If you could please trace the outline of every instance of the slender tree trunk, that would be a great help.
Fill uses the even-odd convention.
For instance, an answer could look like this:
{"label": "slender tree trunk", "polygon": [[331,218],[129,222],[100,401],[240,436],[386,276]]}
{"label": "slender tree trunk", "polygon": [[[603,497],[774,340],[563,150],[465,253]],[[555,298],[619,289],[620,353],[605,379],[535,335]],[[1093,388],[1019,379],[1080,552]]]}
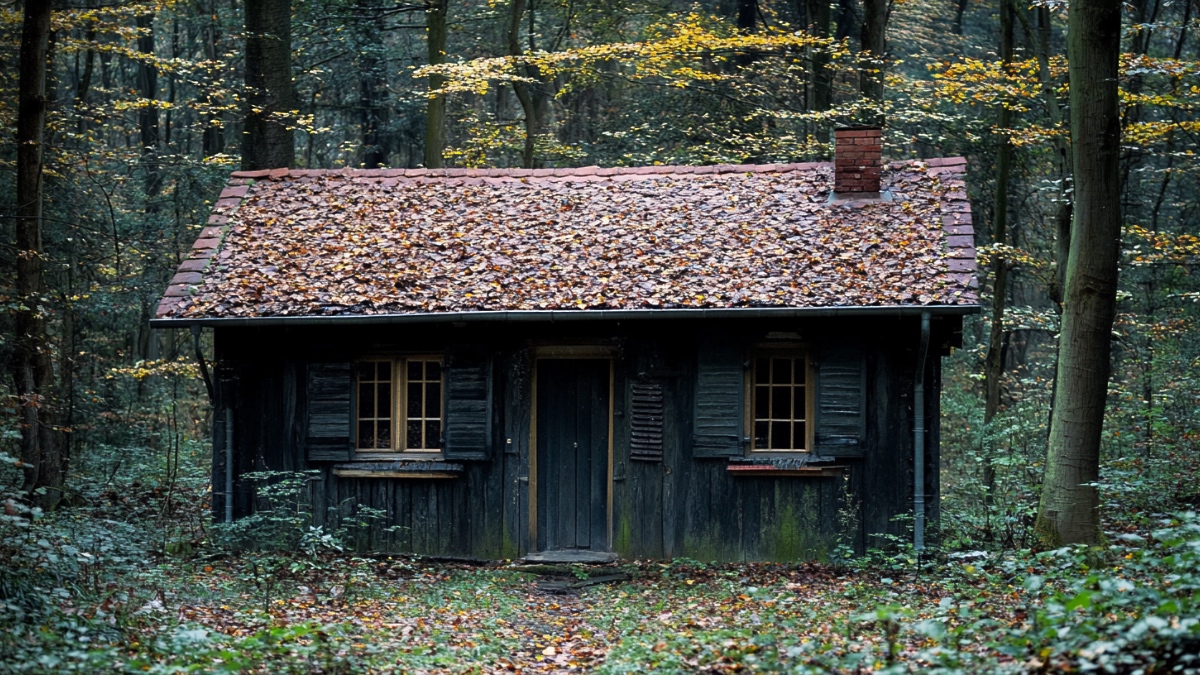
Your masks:
{"label": "slender tree trunk", "polygon": [[[812,86],[811,110],[818,112],[828,111],[832,105],[832,73],[829,68],[831,59],[829,51],[824,48],[813,48],[811,52]],[[829,38],[831,15],[831,6],[829,0],[810,0],[804,4],[805,18],[810,34],[819,38]],[[818,142],[830,143],[828,124],[818,123],[816,127],[816,135]]]}
{"label": "slender tree trunk", "polygon": [[44,507],[52,507],[61,500],[66,468],[62,452],[62,435],[57,427],[53,396],[55,389],[52,348],[46,333],[44,295],[42,231],[42,171],[47,104],[46,89],[51,10],[49,2],[26,2],[24,8],[19,64],[16,175],[16,290],[20,302],[14,318],[14,346],[10,372],[22,406],[21,425],[21,458],[24,475],[23,489],[29,492],[45,488],[37,499]]}
{"label": "slender tree trunk", "polygon": [[360,123],[363,151],[363,167],[368,168],[378,168],[387,164],[390,151],[390,140],[387,130],[388,117],[386,63],[382,44],[383,34],[382,7],[377,0],[358,0],[357,7],[360,17],[357,23],[360,33],[359,56],[360,76]]}
{"label": "slender tree trunk", "polygon": [[[524,116],[525,138],[522,156],[522,165],[526,168],[536,168],[539,163],[536,157],[536,139],[541,133],[547,106],[547,98],[539,71],[535,67],[520,65],[517,72],[528,78],[532,78],[534,82],[513,82],[514,92],[523,110]],[[520,41],[520,22],[526,11],[526,0],[513,0],[508,33],[508,46],[510,56],[519,57],[524,54]],[[530,40],[535,33],[532,12],[530,12]]]}
{"label": "slender tree trunk", "polygon": [[969,1],[970,0],[956,0],[955,15],[953,26],[953,32],[958,35],[962,35],[963,31],[963,20]]}
{"label": "slender tree trunk", "polygon": [[[428,99],[425,138],[424,164],[428,168],[442,168],[444,164],[446,98],[441,94]],[[433,0],[426,11],[427,27],[428,61],[431,66],[444,63],[446,59],[448,0]],[[432,92],[445,84],[445,77],[433,74],[429,79],[429,87]]]}
{"label": "slender tree trunk", "polygon": [[886,30],[888,5],[887,0],[862,0],[863,16],[861,31],[861,49],[863,53],[860,60],[859,73],[860,94],[871,101],[883,102],[883,75],[886,52]]}
{"label": "slender tree trunk", "polygon": [[[1057,310],[1061,313],[1064,282],[1069,254],[1072,211],[1072,199],[1070,190],[1071,170],[1068,143],[1060,136],[1056,136],[1053,145],[1059,177],[1059,187],[1055,217],[1055,250],[1056,274],[1049,290],[1049,294]],[[1050,40],[1052,27],[1049,7],[1037,7],[1038,29],[1038,52],[1039,78],[1045,108],[1052,128],[1059,129],[1063,124],[1063,117],[1050,72]]]}
{"label": "slender tree trunk", "polygon": [[[211,112],[210,106],[216,104],[207,92],[204,99],[206,106],[202,107],[205,123],[201,141],[203,157],[209,157],[224,152],[224,126],[221,114]],[[207,13],[212,17],[202,29],[204,56],[210,61],[216,61],[218,57],[218,49],[220,41],[220,28],[216,18],[216,7],[209,7]]]}
{"label": "slender tree trunk", "polygon": [[295,163],[294,133],[291,127],[297,104],[291,66],[291,0],[245,0],[246,58],[245,69],[246,103],[242,144],[242,170],[251,170],[290,167]]}
{"label": "slender tree trunk", "polygon": [[[992,283],[992,311],[988,350],[985,363],[985,424],[990,424],[1000,410],[1001,382],[1004,371],[1005,344],[1004,317],[1007,303],[1009,262],[1003,255],[994,255],[993,260]],[[997,126],[1001,134],[996,161],[996,182],[993,219],[993,245],[1007,245],[1009,190],[1013,149],[1007,133],[1012,125],[1012,109],[1003,101],[998,112]],[[1010,0],[1003,0],[1000,10],[1000,54],[1002,67],[1007,68],[1013,60],[1014,8]],[[994,443],[990,440],[986,443],[983,476],[986,503],[991,504],[995,486]]]}
{"label": "slender tree trunk", "polygon": [[[156,198],[161,191],[162,181],[158,165],[158,147],[160,139],[159,116],[158,108],[152,104],[140,107],[138,114],[140,139],[142,150],[142,162],[144,174],[145,212],[150,215],[157,211]],[[157,98],[158,75],[156,66],[151,62],[138,63],[137,77],[139,96],[146,101],[155,102]],[[139,34],[137,40],[138,50],[152,61],[155,55],[155,38],[153,24],[154,14],[144,14],[135,19]]]}
{"label": "slender tree trunk", "polygon": [[1063,315],[1045,479],[1036,529],[1044,545],[1055,546],[1070,543],[1096,543],[1099,538],[1098,494],[1094,484],[1098,477],[1101,439],[1110,370],[1111,333],[1115,312],[1120,242],[1120,118],[1118,92],[1118,58],[1120,51],[1121,6],[1118,0],[1077,0],[1071,7],[1068,30],[1068,49],[1075,201],[1070,254],[1067,268]]}

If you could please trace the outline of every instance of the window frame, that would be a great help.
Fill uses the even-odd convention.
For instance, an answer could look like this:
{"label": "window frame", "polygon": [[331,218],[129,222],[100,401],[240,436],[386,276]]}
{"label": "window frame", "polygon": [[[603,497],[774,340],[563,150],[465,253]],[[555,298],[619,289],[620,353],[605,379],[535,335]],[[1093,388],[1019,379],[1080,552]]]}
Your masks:
{"label": "window frame", "polygon": [[[746,457],[760,458],[809,456],[815,454],[815,421],[816,399],[815,366],[809,346],[803,343],[789,342],[787,343],[768,343],[755,345],[748,350],[746,374],[744,378],[744,408],[743,427],[745,431],[744,453]],[[803,359],[805,400],[804,405],[804,449],[755,449],[756,396],[755,389],[757,384],[756,359],[764,357],[781,357],[796,358]]]}
{"label": "window frame", "polygon": [[[446,370],[444,354],[420,352],[408,354],[372,355],[364,356],[354,361],[354,449],[356,456],[369,459],[393,459],[397,457],[435,459],[441,458],[444,452],[445,424]],[[408,364],[412,361],[436,361],[439,365],[439,395],[437,405],[437,417],[421,417],[422,423],[435,418],[439,421],[439,447],[428,449],[410,449],[407,444],[408,402]],[[359,437],[360,420],[380,418],[364,418],[359,415],[360,363],[389,363],[391,369],[390,390],[391,408],[390,433],[392,448],[361,447]]]}

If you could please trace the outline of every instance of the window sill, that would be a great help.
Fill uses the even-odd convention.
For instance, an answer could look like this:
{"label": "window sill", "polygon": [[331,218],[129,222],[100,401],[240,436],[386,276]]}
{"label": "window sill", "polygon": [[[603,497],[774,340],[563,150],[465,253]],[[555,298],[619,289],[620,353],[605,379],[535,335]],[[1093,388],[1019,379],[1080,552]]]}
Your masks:
{"label": "window sill", "polygon": [[437,460],[409,460],[401,459],[389,461],[362,461],[338,464],[333,467],[333,474],[340,477],[351,478],[392,478],[415,479],[438,479],[455,478],[462,474],[464,466],[460,463],[448,462]]}
{"label": "window sill", "polygon": [[776,458],[758,457],[732,459],[725,469],[731,476],[754,477],[839,477],[847,467],[833,464],[828,461],[813,460],[809,457]]}

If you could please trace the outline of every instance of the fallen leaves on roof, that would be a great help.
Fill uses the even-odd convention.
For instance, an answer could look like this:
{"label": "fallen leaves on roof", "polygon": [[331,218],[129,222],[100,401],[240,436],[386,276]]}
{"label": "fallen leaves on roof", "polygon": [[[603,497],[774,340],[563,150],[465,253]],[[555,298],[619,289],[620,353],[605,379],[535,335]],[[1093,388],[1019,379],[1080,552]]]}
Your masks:
{"label": "fallen leaves on roof", "polygon": [[273,172],[249,186],[229,189],[218,203],[219,216],[197,244],[200,259],[172,280],[187,286],[187,292],[168,292],[159,316],[187,318],[397,314],[509,310],[558,310],[975,304],[970,222],[959,173],[906,163],[884,173],[891,200],[828,201],[832,172],[828,165],[787,165],[783,167],[733,167],[700,175],[662,166],[601,176],[501,171],[467,177],[410,176],[417,171]]}

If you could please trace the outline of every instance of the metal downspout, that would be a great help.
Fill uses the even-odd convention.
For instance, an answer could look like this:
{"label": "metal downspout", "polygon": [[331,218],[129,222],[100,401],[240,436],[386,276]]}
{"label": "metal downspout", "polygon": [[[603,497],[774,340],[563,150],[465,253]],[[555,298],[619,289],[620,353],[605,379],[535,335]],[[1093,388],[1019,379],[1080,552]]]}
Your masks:
{"label": "metal downspout", "polygon": [[225,436],[224,505],[224,518],[226,523],[232,523],[234,518],[233,499],[234,486],[233,471],[233,411],[232,406],[227,406],[225,410]]}
{"label": "metal downspout", "polygon": [[922,312],[921,317],[920,342],[914,388],[914,523],[913,542],[915,551],[924,550],[925,510],[925,448],[926,438],[925,373],[930,337],[930,312]]}

